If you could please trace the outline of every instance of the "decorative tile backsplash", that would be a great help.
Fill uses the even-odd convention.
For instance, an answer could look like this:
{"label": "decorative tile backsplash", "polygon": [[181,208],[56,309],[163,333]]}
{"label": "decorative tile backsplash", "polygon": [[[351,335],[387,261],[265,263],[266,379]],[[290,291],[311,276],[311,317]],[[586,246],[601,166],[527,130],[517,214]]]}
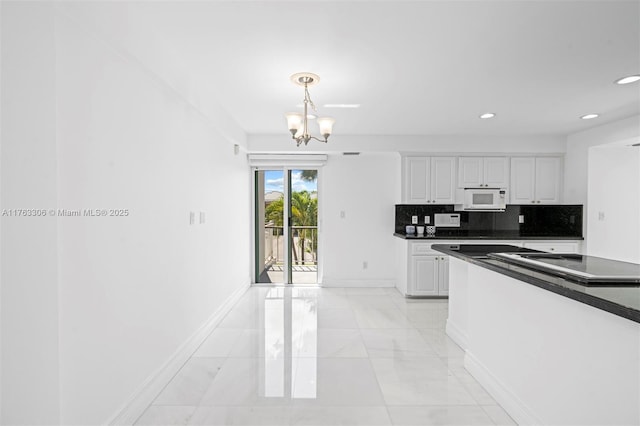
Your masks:
{"label": "decorative tile backsplash", "polygon": [[411,205],[402,204],[396,205],[395,222],[395,232],[404,234],[406,225],[411,224],[412,216],[418,216],[418,225],[425,225],[425,216],[429,216],[431,222],[426,225],[433,225],[435,213],[460,213],[460,228],[436,228],[436,235],[447,236],[475,236],[482,235],[508,238],[527,237],[571,237],[582,238],[583,216],[583,205],[507,205],[505,212],[458,212],[454,210],[454,205]]}

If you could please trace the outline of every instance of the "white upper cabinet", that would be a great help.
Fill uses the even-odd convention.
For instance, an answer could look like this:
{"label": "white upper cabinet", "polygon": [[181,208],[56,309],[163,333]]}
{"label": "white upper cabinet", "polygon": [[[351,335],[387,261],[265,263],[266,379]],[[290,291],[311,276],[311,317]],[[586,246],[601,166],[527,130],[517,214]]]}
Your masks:
{"label": "white upper cabinet", "polygon": [[431,191],[431,202],[438,204],[450,204],[454,203],[455,193],[455,157],[431,157],[431,179],[430,183]]}
{"label": "white upper cabinet", "polygon": [[561,197],[562,161],[561,157],[513,157],[511,161],[510,204],[551,204],[560,203]]}
{"label": "white upper cabinet", "polygon": [[430,157],[406,157],[404,160],[403,198],[405,203],[413,204],[414,203],[421,204],[426,203],[428,198],[430,198],[429,178],[430,178]]}
{"label": "white upper cabinet", "polygon": [[404,169],[403,184],[403,202],[410,204],[425,204],[429,203],[440,204],[453,204],[455,193],[455,157],[419,157],[405,157],[403,165]]}
{"label": "white upper cabinet", "polygon": [[510,177],[509,174],[509,159],[506,157],[485,157],[483,163],[484,167],[484,171],[483,173],[485,186],[491,188],[503,188],[508,189]]}
{"label": "white upper cabinet", "polygon": [[483,184],[483,157],[459,157],[458,162],[458,177],[457,186],[458,188],[479,187]]}
{"label": "white upper cabinet", "polygon": [[562,159],[558,157],[541,157],[536,159],[535,186],[535,199],[537,203],[550,204],[561,202],[562,170]]}
{"label": "white upper cabinet", "polygon": [[477,187],[498,188],[509,188],[509,162],[507,157],[458,157],[458,173],[457,188]]}

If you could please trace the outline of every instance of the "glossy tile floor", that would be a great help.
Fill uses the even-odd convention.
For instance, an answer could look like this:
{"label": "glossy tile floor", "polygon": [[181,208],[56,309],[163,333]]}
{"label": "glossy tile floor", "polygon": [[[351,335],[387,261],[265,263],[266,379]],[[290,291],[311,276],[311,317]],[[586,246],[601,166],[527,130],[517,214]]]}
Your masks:
{"label": "glossy tile floor", "polygon": [[315,288],[303,287],[252,287],[224,319],[139,419],[136,424],[283,425],[476,425],[515,424],[506,413],[463,367],[463,352],[444,332],[447,313],[447,300],[406,299],[394,289]]}

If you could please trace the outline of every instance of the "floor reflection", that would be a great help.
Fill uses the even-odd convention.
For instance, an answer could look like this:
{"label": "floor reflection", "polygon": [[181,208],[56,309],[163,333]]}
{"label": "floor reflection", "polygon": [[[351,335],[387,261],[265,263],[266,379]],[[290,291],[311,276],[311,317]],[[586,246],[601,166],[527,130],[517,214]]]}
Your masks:
{"label": "floor reflection", "polygon": [[[264,303],[264,323],[265,327],[264,338],[264,397],[280,398],[287,397],[298,399],[312,399],[317,397],[318,320],[317,315],[317,293],[310,289],[294,288],[273,288],[267,292]],[[290,376],[290,381],[285,380]]]}
{"label": "floor reflection", "polygon": [[341,424],[345,425],[436,424],[476,425],[513,424],[512,420],[463,367],[464,353],[444,332],[449,304],[444,300],[406,299],[393,288],[322,288],[289,286],[251,288],[224,318],[138,420],[137,425],[195,424],[220,425],[276,425]]}

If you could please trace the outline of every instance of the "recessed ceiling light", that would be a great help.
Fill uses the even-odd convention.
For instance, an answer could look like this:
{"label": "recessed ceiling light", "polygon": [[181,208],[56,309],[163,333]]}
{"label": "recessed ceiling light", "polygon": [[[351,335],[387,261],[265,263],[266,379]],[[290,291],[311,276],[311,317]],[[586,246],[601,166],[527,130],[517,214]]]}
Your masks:
{"label": "recessed ceiling light", "polygon": [[324,104],[323,107],[328,108],[359,108],[360,106],[360,104]]}
{"label": "recessed ceiling light", "polygon": [[596,114],[587,114],[580,117],[581,119],[586,120],[597,118],[600,115]]}
{"label": "recessed ceiling light", "polygon": [[480,114],[479,118],[484,119],[494,118],[497,115],[494,113],[485,113],[481,115]]}
{"label": "recessed ceiling light", "polygon": [[633,75],[621,78],[615,81],[616,84],[622,85],[636,82],[640,80],[640,74],[636,74],[638,75]]}

